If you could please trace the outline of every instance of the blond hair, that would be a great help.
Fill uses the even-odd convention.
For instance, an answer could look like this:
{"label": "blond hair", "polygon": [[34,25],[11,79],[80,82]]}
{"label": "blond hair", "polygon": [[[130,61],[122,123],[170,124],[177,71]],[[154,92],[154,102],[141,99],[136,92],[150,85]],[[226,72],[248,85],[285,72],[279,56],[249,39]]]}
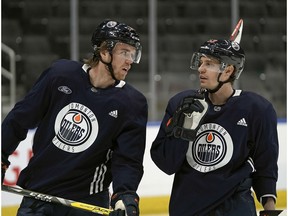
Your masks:
{"label": "blond hair", "polygon": [[83,60],[84,63],[89,65],[90,67],[94,67],[99,64],[100,58],[100,52],[106,50],[107,50],[107,43],[105,40],[104,43],[103,41],[99,47],[95,47],[94,50],[93,54],[90,58],[84,59]]}

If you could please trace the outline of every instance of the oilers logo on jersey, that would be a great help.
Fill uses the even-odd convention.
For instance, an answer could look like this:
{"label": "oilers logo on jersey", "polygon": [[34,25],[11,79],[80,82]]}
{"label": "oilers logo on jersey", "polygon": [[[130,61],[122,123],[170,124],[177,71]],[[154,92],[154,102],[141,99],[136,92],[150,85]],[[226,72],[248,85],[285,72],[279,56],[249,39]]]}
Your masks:
{"label": "oilers logo on jersey", "polygon": [[98,134],[98,130],[99,128],[97,119],[94,113],[87,107],[81,104],[77,103],[71,103],[66,106],[58,113],[55,123],[54,128],[56,136],[54,137],[52,141],[55,146],[64,151],[72,153],[78,153],[83,151],[90,147],[94,142]]}
{"label": "oilers logo on jersey", "polygon": [[200,172],[204,173],[213,171],[222,167],[227,164],[230,160],[232,156],[233,152],[233,145],[231,137],[227,131],[223,127],[218,124],[214,123],[208,123],[202,125],[197,132],[197,136],[195,140],[190,142],[188,150],[186,154],[186,158],[190,166],[194,169]]}

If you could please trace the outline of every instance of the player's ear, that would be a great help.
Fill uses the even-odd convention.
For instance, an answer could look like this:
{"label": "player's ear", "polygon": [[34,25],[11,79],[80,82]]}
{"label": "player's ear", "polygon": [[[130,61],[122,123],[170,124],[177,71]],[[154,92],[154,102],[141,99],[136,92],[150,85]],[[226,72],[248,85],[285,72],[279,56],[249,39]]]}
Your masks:
{"label": "player's ear", "polygon": [[111,60],[111,56],[108,50],[106,49],[102,50],[100,52],[101,59],[105,62],[110,62]]}
{"label": "player's ear", "polygon": [[224,72],[227,77],[230,77],[233,73],[235,69],[236,68],[232,65],[228,65],[225,70]]}

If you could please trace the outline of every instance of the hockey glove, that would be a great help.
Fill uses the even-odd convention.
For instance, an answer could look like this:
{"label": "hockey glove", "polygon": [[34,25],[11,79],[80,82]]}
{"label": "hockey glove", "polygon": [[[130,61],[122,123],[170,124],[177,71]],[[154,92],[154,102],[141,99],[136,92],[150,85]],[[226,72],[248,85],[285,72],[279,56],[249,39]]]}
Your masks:
{"label": "hockey glove", "polygon": [[2,153],[1,160],[1,181],[2,185],[5,177],[6,170],[8,169],[8,168],[10,164],[10,163],[7,157]]}
{"label": "hockey glove", "polygon": [[116,210],[109,214],[109,216],[119,216],[124,212],[118,210],[124,210],[125,212],[124,216],[139,216],[139,196],[135,193],[137,192],[129,191],[127,192],[121,193],[117,193],[112,196],[111,201],[111,205],[114,210]]}
{"label": "hockey glove", "polygon": [[260,211],[260,212],[259,216],[277,216],[283,211],[281,210],[264,210]]}
{"label": "hockey glove", "polygon": [[195,139],[197,131],[201,125],[201,123],[208,110],[208,105],[206,102],[203,94],[195,93],[193,95],[185,97],[180,104],[173,115],[168,121],[166,125],[166,132],[168,136],[173,136],[177,138],[180,138],[184,140],[192,141]]}

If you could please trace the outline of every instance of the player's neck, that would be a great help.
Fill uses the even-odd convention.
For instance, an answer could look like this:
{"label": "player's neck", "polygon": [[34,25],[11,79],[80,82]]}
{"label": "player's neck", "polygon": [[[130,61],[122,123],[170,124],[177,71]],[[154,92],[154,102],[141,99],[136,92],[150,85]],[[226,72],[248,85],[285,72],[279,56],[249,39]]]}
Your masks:
{"label": "player's neck", "polygon": [[229,98],[233,95],[234,91],[234,90],[231,84],[225,83],[217,92],[213,93],[209,93],[209,98],[213,105],[222,105],[226,103]]}
{"label": "player's neck", "polygon": [[98,67],[94,67],[89,70],[89,73],[88,73],[91,84],[96,88],[106,88],[111,86],[115,84],[115,80],[111,77],[110,73],[104,68]]}

